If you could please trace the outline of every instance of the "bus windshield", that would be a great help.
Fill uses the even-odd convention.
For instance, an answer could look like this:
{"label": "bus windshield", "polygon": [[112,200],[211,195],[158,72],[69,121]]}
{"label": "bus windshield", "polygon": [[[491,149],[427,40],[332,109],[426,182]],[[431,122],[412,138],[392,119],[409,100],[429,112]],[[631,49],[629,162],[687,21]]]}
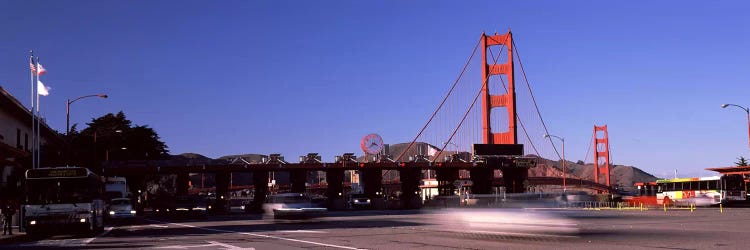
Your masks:
{"label": "bus windshield", "polygon": [[740,175],[727,175],[721,177],[722,182],[723,186],[722,188],[723,190],[732,191],[744,191],[745,189],[744,185],[745,185],[743,177]]}
{"label": "bus windshield", "polygon": [[48,204],[71,203],[78,203],[89,202],[97,196],[97,190],[91,186],[87,178],[62,178],[58,179],[28,179],[26,182],[27,193],[26,191],[26,204]]}

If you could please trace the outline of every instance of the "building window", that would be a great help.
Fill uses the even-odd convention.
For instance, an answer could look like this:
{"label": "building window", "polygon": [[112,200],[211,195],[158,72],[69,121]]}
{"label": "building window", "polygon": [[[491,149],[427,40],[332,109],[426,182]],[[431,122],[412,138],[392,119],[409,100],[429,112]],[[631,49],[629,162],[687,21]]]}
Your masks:
{"label": "building window", "polygon": [[28,151],[29,151],[28,144],[28,133],[26,133],[24,134],[25,140],[25,150]]}
{"label": "building window", "polygon": [[19,149],[23,149],[22,145],[21,144],[21,133],[20,129],[17,129],[17,148]]}

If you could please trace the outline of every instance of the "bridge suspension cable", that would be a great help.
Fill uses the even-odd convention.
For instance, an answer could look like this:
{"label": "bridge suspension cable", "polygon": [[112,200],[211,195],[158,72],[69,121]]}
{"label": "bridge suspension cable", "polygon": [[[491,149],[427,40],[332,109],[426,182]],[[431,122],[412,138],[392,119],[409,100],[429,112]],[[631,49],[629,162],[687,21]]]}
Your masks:
{"label": "bridge suspension cable", "polygon": [[395,160],[395,161],[399,161],[403,156],[413,145],[426,129],[431,122],[435,117],[450,96],[456,86],[462,77],[476,52],[480,44],[481,40],[478,40],[470,56],[464,66],[462,70],[456,79],[446,95],[433,113],[414,139],[410,143],[407,148],[403,150]]}
{"label": "bridge suspension cable", "polygon": [[[529,141],[529,143],[536,154],[538,156],[540,155],[538,150],[533,142],[533,141],[529,135],[527,130],[522,120],[518,115],[518,113],[516,113],[516,115],[515,119],[518,120],[520,126],[526,137]],[[508,92],[508,90],[507,86],[505,82],[501,77],[500,80],[505,91]],[[490,53],[490,54],[492,58],[496,63],[497,59],[495,59],[495,58],[493,53]],[[499,53],[498,56],[498,60],[500,56],[500,54]],[[502,48],[500,50],[502,53]]]}
{"label": "bridge suspension cable", "polygon": [[[470,113],[478,100],[478,98],[482,92],[481,87],[478,92],[473,99],[473,100],[468,108],[464,113],[461,120],[452,132],[447,141],[440,149],[433,160],[434,161],[438,159],[447,146],[447,145],[451,143],[456,133],[460,129],[469,113]],[[505,47],[504,43],[499,50],[497,58],[494,57],[494,53],[492,53],[492,49],[490,47],[490,55],[492,56],[493,64],[496,64],[502,52]],[[503,84],[507,93],[507,88],[503,82]],[[486,77],[487,81],[490,79]],[[483,83],[483,85],[485,84],[487,83]]]}
{"label": "bridge suspension cable", "polygon": [[[549,134],[549,131],[544,121],[532,91],[523,65],[522,60],[518,51],[518,47],[514,40],[511,41],[515,49],[514,50],[518,58],[518,61],[521,68],[522,74],[526,83],[528,89],[533,103],[542,125],[545,131],[545,134]],[[558,157],[558,158],[562,159],[562,158],[555,145],[552,141],[552,137],[548,138],[547,138]]]}
{"label": "bridge suspension cable", "polygon": [[588,156],[591,151],[591,148],[595,141],[595,133],[592,133],[592,135],[591,139],[588,144],[588,149],[586,150],[586,154],[584,158],[583,157],[584,165],[587,158],[588,160]]}

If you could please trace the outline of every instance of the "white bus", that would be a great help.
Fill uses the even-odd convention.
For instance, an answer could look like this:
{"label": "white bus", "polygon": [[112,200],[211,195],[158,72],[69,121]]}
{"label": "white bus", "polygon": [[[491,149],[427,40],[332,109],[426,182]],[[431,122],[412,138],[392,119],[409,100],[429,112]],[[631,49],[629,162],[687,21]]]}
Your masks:
{"label": "white bus", "polygon": [[25,193],[22,214],[24,226],[27,234],[33,235],[42,232],[54,232],[59,231],[81,233],[94,233],[102,230],[104,223],[104,212],[105,206],[103,198],[103,190],[104,184],[103,179],[86,168],[76,167],[62,167],[58,168],[45,168],[26,170]]}
{"label": "white bus", "polygon": [[730,201],[740,201],[746,199],[745,184],[742,176],[736,175],[726,175],[724,176],[718,176],[694,178],[682,178],[659,180],[655,181],[658,187],[656,195],[656,200],[659,205],[665,204],[669,205],[674,204],[680,204],[699,203],[703,205],[717,205],[721,203],[726,203]]}

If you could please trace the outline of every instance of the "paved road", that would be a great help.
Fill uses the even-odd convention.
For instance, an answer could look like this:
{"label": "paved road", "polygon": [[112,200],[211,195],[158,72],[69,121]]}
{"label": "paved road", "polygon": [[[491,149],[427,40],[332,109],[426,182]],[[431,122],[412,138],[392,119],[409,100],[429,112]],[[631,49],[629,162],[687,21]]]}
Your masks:
{"label": "paved road", "polygon": [[[732,208],[720,213],[718,208],[705,208],[691,212],[687,210],[611,211],[569,210],[464,210],[440,211],[378,211],[336,212],[323,219],[306,221],[276,221],[252,215],[211,216],[205,220],[148,217],[141,223],[114,225],[96,237],[57,236],[4,245],[0,248],[17,249],[56,248],[83,249],[121,248],[181,249],[547,249],[745,249],[750,243],[750,208]],[[501,216],[501,221],[492,221]]]}

